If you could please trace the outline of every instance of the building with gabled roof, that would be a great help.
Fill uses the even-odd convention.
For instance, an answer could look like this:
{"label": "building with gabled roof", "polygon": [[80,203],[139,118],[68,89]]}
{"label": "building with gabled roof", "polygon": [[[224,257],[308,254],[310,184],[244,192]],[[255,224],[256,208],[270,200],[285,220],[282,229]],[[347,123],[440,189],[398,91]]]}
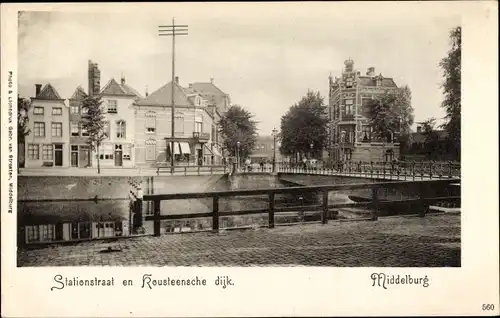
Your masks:
{"label": "building with gabled roof", "polygon": [[[218,148],[214,146],[213,138],[214,120],[213,113],[208,106],[206,101],[201,95],[190,88],[180,86],[178,76],[174,82],[167,83],[142,100],[135,102],[136,115],[135,119],[136,153],[136,166],[153,167],[160,165],[169,165],[172,154],[177,165],[213,164],[222,162],[222,156]],[[173,137],[171,132],[172,116],[172,88],[174,92],[174,103],[175,107],[174,120],[175,131]],[[174,149],[170,150],[172,141],[174,142]]]}
{"label": "building with gabled roof", "polygon": [[62,99],[56,89],[49,83],[42,88],[41,84],[35,84],[35,96],[31,98],[31,107],[28,111],[28,128],[30,132],[25,139],[25,168],[44,167],[69,167],[69,117],[68,112],[69,107],[63,98]]}
{"label": "building with gabled roof", "polygon": [[73,94],[69,99],[69,120],[70,142],[70,167],[92,167],[92,152],[88,140],[88,133],[83,128],[82,124],[85,120],[85,109],[82,108],[82,102],[88,95],[81,86],[77,86]]}
{"label": "building with gabled roof", "polygon": [[135,166],[134,146],[135,140],[135,114],[134,103],[143,99],[143,96],[127,84],[123,75],[119,83],[112,77],[105,86],[100,90],[99,94],[101,98],[105,114],[106,127],[105,125],[107,137],[103,142],[99,150],[100,163],[102,167],[118,167],[131,168]]}
{"label": "building with gabled roof", "polygon": [[354,68],[354,61],[349,59],[344,62],[345,66],[340,77],[329,77],[329,108],[330,130],[330,140],[328,156],[333,161],[391,161],[399,157],[399,146],[398,137],[400,131],[388,132],[387,137],[382,140],[376,140],[372,136],[372,130],[369,124],[370,119],[366,107],[367,103],[372,99],[398,87],[392,78],[384,76],[380,73],[376,75],[374,67],[369,67],[365,75],[362,75],[360,70]]}

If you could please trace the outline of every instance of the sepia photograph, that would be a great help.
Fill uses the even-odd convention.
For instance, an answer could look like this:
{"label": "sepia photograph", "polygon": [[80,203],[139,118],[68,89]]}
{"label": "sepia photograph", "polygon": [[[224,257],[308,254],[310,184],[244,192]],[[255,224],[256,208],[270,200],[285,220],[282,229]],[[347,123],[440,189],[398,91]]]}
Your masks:
{"label": "sepia photograph", "polygon": [[[18,266],[123,266],[140,265],[203,266],[355,266],[460,267],[460,105],[461,27],[459,18],[430,19],[401,25],[405,34],[387,32],[392,26],[383,24],[336,33],[301,31],[299,24],[259,26],[238,23],[239,16],[218,25],[209,21],[157,20],[121,14],[19,12],[19,111],[24,113],[19,127],[18,226]],[[422,49],[428,53],[415,59]],[[238,61],[230,61],[237,53]]]}
{"label": "sepia photograph", "polygon": [[[134,10],[133,4],[108,4],[93,10],[68,6],[68,10],[40,6],[9,11],[15,30],[9,43],[17,46],[15,69],[2,74],[2,106],[18,119],[9,130],[9,177],[2,172],[2,182],[9,190],[9,215],[14,217],[11,240],[14,247],[12,259],[16,270],[50,270],[45,289],[54,292],[84,286],[110,290],[120,279],[98,274],[100,269],[192,268],[189,277],[176,282],[181,286],[214,284],[221,290],[235,288],[235,278],[223,270],[232,268],[347,269],[367,269],[365,287],[431,289],[439,274],[425,270],[465,270],[464,234],[472,211],[466,210],[462,196],[482,187],[468,183],[467,192],[462,186],[462,177],[466,178],[465,157],[481,168],[496,159],[464,145],[462,105],[468,92],[462,70],[469,61],[462,49],[463,32],[468,32],[466,21],[475,21],[483,11],[467,20],[464,10],[424,9],[413,2],[405,6],[387,2],[375,11],[375,3],[340,2],[335,4],[275,3],[224,4],[219,3],[163,4],[152,10]],[[175,280],[144,271],[137,282],[142,291],[176,284]],[[483,313],[498,312],[498,300],[484,298]],[[63,274],[70,269],[93,268],[93,275]],[[204,277],[204,271],[219,268],[216,279]],[[6,33],[2,22],[2,51]],[[2,138],[2,153],[8,140]],[[484,187],[493,191],[497,184]]]}

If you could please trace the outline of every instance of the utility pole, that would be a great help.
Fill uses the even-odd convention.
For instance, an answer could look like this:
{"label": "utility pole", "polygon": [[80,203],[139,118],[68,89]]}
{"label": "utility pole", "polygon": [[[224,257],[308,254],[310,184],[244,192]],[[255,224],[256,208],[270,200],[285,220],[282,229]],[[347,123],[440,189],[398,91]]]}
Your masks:
{"label": "utility pole", "polygon": [[176,25],[174,17],[172,19],[172,25],[160,25],[158,30],[159,32],[159,36],[172,36],[172,74],[171,97],[171,173],[174,174],[174,161],[175,153],[174,149],[175,139],[175,100],[174,96],[175,92],[175,85],[178,85],[175,81],[175,36],[188,35],[188,25]]}

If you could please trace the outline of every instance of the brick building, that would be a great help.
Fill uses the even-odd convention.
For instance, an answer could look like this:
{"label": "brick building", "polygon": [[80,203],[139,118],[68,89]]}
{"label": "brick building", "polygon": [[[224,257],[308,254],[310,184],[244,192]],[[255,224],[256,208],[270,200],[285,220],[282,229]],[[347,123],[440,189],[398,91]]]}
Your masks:
{"label": "brick building", "polygon": [[373,161],[391,161],[399,157],[398,131],[387,131],[387,138],[377,139],[372,136],[372,130],[369,124],[369,119],[365,107],[369,100],[390,90],[398,89],[393,79],[380,74],[376,75],[374,66],[369,68],[365,75],[353,67],[355,62],[350,59],[345,61],[345,66],[340,77],[333,79],[330,75],[329,82],[330,150],[328,155],[332,160]]}
{"label": "brick building", "polygon": [[276,141],[276,153],[274,147],[274,138],[271,136],[262,136],[258,135],[254,148],[252,152],[249,156],[253,162],[260,162],[262,159],[266,161],[272,162],[274,154],[276,155],[276,162],[281,162],[282,160],[281,153],[280,155],[279,148],[280,144],[278,138]]}
{"label": "brick building", "polygon": [[[216,134],[214,130],[214,110],[203,97],[192,88],[183,88],[179,83],[179,78],[163,86],[145,98],[135,103],[135,164],[139,167],[154,167],[160,164],[169,165],[172,153],[177,165],[197,165],[200,159],[205,165],[220,162],[221,154],[213,144],[213,139]],[[174,139],[171,133],[172,99],[172,85],[174,90],[175,104],[174,122],[175,126]],[[174,147],[173,152],[170,145],[174,140]]]}
{"label": "brick building", "polygon": [[70,110],[69,117],[69,126],[70,136],[69,140],[70,144],[70,163],[71,167],[92,167],[92,153],[88,141],[88,133],[83,129],[82,124],[84,119],[85,111],[81,106],[83,99],[87,97],[87,95],[81,86],[78,86],[69,100],[69,106]]}

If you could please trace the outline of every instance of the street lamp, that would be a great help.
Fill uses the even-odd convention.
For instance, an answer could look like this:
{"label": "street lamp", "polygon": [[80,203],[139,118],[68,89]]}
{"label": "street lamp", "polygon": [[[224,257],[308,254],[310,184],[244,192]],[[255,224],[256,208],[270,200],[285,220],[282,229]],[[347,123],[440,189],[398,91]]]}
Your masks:
{"label": "street lamp", "polygon": [[310,159],[312,159],[312,154],[314,145],[311,141],[310,148]]}
{"label": "street lamp", "polygon": [[273,141],[273,157],[272,170],[273,174],[275,172],[276,156],[276,139],[278,132],[279,131],[275,128],[274,127],[272,131]]}
{"label": "street lamp", "polygon": [[237,157],[237,167],[239,170],[240,166],[240,160],[239,151],[240,143],[241,142],[237,141],[237,155],[236,153]]}

